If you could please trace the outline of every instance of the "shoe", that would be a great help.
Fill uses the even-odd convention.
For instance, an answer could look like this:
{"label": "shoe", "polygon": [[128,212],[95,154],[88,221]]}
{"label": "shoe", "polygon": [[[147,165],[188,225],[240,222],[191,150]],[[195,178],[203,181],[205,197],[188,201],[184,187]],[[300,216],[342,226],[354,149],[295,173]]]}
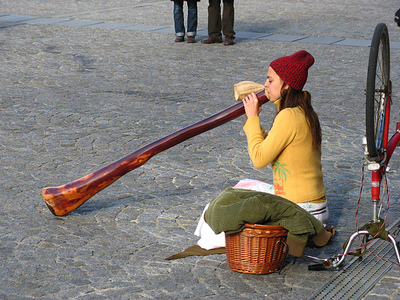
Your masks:
{"label": "shoe", "polygon": [[184,40],[184,36],[177,36],[175,40],[175,42],[183,42]]}
{"label": "shoe", "polygon": [[326,231],[327,231],[332,235],[330,236],[334,236],[335,234],[335,230],[334,226],[330,225],[332,226],[328,225],[325,225],[324,227]]}
{"label": "shoe", "polygon": [[228,36],[225,37],[224,45],[226,46],[230,45],[234,45],[234,37]]}
{"label": "shoe", "polygon": [[395,16],[395,17],[394,21],[396,22],[399,27],[400,27],[400,9],[396,11]]}
{"label": "shoe", "polygon": [[196,36],[188,36],[187,38],[187,42],[190,43],[195,43],[196,42],[195,37]]}
{"label": "shoe", "polygon": [[222,40],[220,40],[214,37],[209,36],[208,38],[201,41],[201,43],[206,44],[221,43],[222,43]]}

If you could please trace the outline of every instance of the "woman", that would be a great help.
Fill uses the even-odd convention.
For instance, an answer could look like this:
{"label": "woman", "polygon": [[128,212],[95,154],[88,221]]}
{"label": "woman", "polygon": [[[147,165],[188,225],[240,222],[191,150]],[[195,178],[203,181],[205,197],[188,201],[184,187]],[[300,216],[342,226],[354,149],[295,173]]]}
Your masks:
{"label": "woman", "polygon": [[263,168],[272,163],[275,194],[283,197],[296,203],[312,214],[323,223],[327,223],[329,215],[326,203],[321,161],[321,129],[318,117],[311,104],[311,96],[309,92],[302,90],[308,77],[308,69],[314,64],[314,57],[305,50],[301,50],[289,56],[282,57],[271,62],[265,84],[266,89],[269,95],[269,100],[277,106],[278,111],[270,131],[266,133],[260,125],[259,114],[261,110],[256,95],[252,93],[243,99],[247,119],[244,128],[248,143],[248,149],[252,162],[256,168]]}
{"label": "woman", "polygon": [[[266,133],[260,125],[259,114],[261,110],[256,94],[252,93],[243,99],[246,116],[246,121],[243,129],[247,137],[249,154],[255,168],[263,168],[272,163],[274,183],[273,187],[266,183],[255,180],[247,179],[241,180],[234,188],[253,190],[278,195],[297,204],[307,211],[324,224],[328,222],[329,215],[326,203],[321,161],[321,129],[318,117],[311,104],[311,96],[309,92],[303,91],[308,75],[308,70],[314,63],[314,57],[306,51],[302,50],[287,56],[272,61],[268,70],[267,79],[264,85],[269,95],[269,100],[277,106],[278,111],[270,131]],[[206,250],[225,246],[225,236],[223,231],[217,235],[205,221],[205,214],[208,208],[208,204],[204,210],[195,232],[200,238],[198,245]],[[335,232],[333,226],[325,226],[332,236]]]}

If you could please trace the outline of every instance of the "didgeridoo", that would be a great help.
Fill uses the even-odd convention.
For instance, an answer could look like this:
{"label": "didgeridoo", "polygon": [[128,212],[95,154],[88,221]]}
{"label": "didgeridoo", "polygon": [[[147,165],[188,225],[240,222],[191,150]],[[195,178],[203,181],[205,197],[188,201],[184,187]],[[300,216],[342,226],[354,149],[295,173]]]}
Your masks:
{"label": "didgeridoo", "polygon": [[[108,186],[127,173],[147,162],[151,157],[184,141],[190,138],[217,127],[242,115],[245,113],[244,107],[242,101],[212,116],[160,139],[143,147],[113,163],[95,172],[67,184],[56,187],[47,187],[42,190],[43,197],[48,207],[53,214],[57,216],[62,216],[67,214],[76,209],[93,196]],[[256,93],[260,106],[268,101],[267,96],[264,89]]]}

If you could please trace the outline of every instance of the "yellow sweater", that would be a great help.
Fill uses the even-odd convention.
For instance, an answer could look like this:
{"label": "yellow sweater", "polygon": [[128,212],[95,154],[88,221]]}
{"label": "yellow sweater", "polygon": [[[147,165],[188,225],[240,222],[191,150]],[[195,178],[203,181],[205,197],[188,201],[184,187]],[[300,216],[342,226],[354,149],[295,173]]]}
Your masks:
{"label": "yellow sweater", "polygon": [[[313,201],[324,198],[326,192],[324,186],[321,161],[321,151],[320,146],[317,150],[313,147],[312,134],[310,130],[303,111],[300,107],[284,109],[278,113],[268,134],[267,135],[261,126],[259,117],[252,117],[248,118],[243,128],[246,134],[248,143],[248,149],[250,156],[255,168],[261,169],[272,163],[275,194],[283,197],[297,203]],[[275,104],[279,107],[280,104],[278,100]]]}

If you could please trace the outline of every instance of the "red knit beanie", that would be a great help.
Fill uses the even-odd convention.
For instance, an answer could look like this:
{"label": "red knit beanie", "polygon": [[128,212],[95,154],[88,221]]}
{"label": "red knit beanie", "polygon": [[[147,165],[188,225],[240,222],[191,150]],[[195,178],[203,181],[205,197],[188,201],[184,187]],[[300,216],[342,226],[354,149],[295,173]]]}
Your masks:
{"label": "red knit beanie", "polygon": [[281,79],[285,81],[288,85],[297,90],[302,90],[306,82],[308,75],[308,70],[314,63],[314,57],[305,50],[301,50],[291,55],[282,57],[275,60],[270,63],[270,67],[274,70]]}

